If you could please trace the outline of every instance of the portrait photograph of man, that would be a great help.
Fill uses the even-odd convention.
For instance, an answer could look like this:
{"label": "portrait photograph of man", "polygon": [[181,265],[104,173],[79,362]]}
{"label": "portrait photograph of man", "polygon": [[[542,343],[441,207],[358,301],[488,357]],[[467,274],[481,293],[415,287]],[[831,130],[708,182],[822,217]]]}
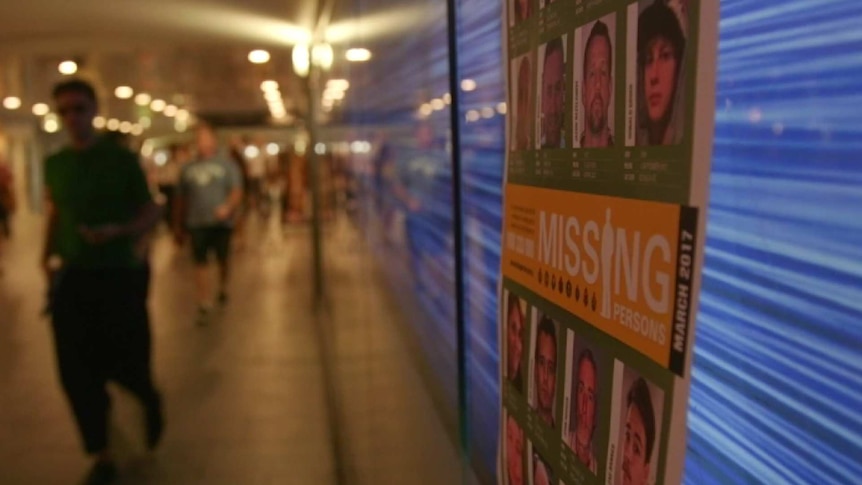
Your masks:
{"label": "portrait photograph of man", "polygon": [[553,429],[556,424],[556,414],[555,409],[558,362],[558,323],[546,315],[542,315],[537,319],[537,323],[534,327],[532,338],[533,345],[531,359],[532,379],[530,404],[545,425]]}
{"label": "portrait photograph of man", "polygon": [[566,74],[566,35],[540,46],[538,54],[539,63],[538,84],[538,124],[539,132],[537,149],[565,148]]}
{"label": "portrait photograph of man", "polygon": [[512,292],[506,291],[504,314],[505,320],[505,377],[518,392],[523,392],[523,384],[524,380],[523,363],[524,331],[527,321],[526,302]]}
{"label": "portrait photograph of man", "polygon": [[579,94],[576,98],[573,106],[575,110],[577,146],[581,148],[602,148],[614,146],[614,93],[614,65],[615,55],[616,13],[611,13],[578,29],[579,40],[578,44],[583,60],[576,65],[576,87]]}
{"label": "portrait photograph of man", "polygon": [[636,144],[640,146],[649,145],[671,145],[681,143],[684,132],[685,92],[685,61],[687,23],[685,1],[641,0],[638,5],[639,13],[636,28],[637,50],[637,121]]}
{"label": "portrait photograph of man", "polygon": [[597,348],[581,338],[576,338],[572,354],[568,394],[570,399],[568,429],[564,435],[564,440],[574,453],[578,461],[591,473],[596,474],[598,469],[598,463],[595,451],[597,447],[595,439],[597,425],[601,419],[602,406],[599,405],[599,395],[604,381],[605,369],[600,364],[602,354]]}
{"label": "portrait photograph of man", "polygon": [[534,113],[533,109],[534,103],[533,84],[533,52],[517,58],[511,62],[510,86],[512,95],[511,106],[511,141],[510,146],[512,151],[520,151],[532,149],[534,145]]}
{"label": "portrait photograph of man", "polygon": [[505,454],[506,464],[505,468],[506,480],[506,485],[524,485],[524,459],[525,439],[523,430],[514,417],[507,413],[505,421],[505,431],[506,435],[505,444]]}
{"label": "portrait photograph of man", "polygon": [[618,457],[616,463],[618,468],[615,472],[615,485],[652,485],[656,483],[656,477],[661,458],[659,454],[661,435],[664,392],[659,388],[646,380],[635,370],[627,366],[623,374],[621,407],[618,412],[620,434],[618,444]]}

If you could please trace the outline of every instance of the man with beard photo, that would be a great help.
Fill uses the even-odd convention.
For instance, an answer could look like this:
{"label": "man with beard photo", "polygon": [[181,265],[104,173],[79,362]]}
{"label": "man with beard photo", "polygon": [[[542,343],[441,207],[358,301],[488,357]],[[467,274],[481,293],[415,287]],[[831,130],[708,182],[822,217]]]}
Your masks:
{"label": "man with beard photo", "polygon": [[583,67],[583,80],[582,103],[586,120],[586,125],[580,137],[580,147],[585,148],[591,148],[610,147],[614,145],[614,141],[611,130],[608,124],[608,111],[613,93],[613,78],[612,74],[613,62],[613,51],[610,33],[607,25],[600,20],[594,23],[590,31],[585,47]]}

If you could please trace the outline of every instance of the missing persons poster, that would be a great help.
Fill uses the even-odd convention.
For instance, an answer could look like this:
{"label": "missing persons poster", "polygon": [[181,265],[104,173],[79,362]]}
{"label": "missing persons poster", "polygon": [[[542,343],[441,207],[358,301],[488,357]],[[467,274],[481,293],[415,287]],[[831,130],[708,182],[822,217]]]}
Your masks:
{"label": "missing persons poster", "polygon": [[591,484],[628,485],[681,483],[683,472],[691,359],[705,235],[705,212],[713,130],[718,0],[506,0],[504,33],[508,83],[507,145],[500,295],[501,411],[498,481],[502,485]]}

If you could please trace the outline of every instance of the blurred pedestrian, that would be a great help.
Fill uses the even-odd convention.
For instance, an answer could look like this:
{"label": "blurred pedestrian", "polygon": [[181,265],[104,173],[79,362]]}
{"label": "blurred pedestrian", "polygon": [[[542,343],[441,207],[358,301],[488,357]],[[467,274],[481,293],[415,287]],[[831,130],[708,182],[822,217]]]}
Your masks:
{"label": "blurred pedestrian", "polygon": [[[147,444],[151,450],[160,440],[163,428],[161,398],[153,383],[151,372],[151,340],[147,305],[148,267],[135,248],[137,241],[157,224],[161,212],[153,200],[137,156],[113,141],[98,136],[93,127],[93,119],[97,112],[97,98],[92,85],[80,80],[70,80],[57,85],[53,92],[56,109],[70,138],[69,145],[47,158],[45,165],[46,233],[42,262],[46,275],[56,283],[51,310],[53,330],[61,383],[68,399],[86,450],[96,459],[84,483],[91,485],[107,484],[116,480],[117,470],[108,443],[108,415],[110,400],[106,387],[108,380],[118,383],[138,398],[144,406]],[[61,270],[53,276],[49,262],[56,255],[62,260]]]}
{"label": "blurred pedestrian", "polygon": [[198,309],[197,324],[207,324],[212,306],[211,288],[208,264],[209,253],[215,253],[219,268],[219,284],[218,301],[221,305],[227,302],[227,289],[230,272],[230,246],[234,219],[242,203],[243,191],[240,171],[227,153],[219,149],[217,138],[211,126],[201,123],[196,128],[197,158],[183,167],[179,184],[174,224],[176,241],[181,245],[185,238],[185,229],[190,233],[193,256],[196,268],[195,277]]}

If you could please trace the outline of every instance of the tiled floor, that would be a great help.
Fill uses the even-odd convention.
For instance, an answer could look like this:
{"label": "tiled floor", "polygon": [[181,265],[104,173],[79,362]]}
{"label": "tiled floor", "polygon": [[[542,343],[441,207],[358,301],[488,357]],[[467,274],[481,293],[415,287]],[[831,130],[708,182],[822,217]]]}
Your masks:
{"label": "tiled floor", "polygon": [[[179,252],[165,234],[157,239],[153,254],[154,280],[151,303],[155,348],[155,373],[166,398],[168,426],[163,445],[154,456],[144,455],[136,403],[114,389],[113,446],[123,462],[122,484],[451,484],[464,483],[458,456],[401,341],[385,293],[355,231],[344,220],[326,230],[328,304],[318,312],[313,309],[309,236],[305,227],[286,231],[256,223],[248,227],[248,246],[237,255],[230,303],[209,328],[195,327],[190,262],[185,250]],[[48,321],[39,316],[44,287],[36,264],[40,239],[40,220],[23,214],[16,220],[16,236],[3,257],[7,275],[0,279],[0,484],[75,484],[88,467],[57,380]]]}

